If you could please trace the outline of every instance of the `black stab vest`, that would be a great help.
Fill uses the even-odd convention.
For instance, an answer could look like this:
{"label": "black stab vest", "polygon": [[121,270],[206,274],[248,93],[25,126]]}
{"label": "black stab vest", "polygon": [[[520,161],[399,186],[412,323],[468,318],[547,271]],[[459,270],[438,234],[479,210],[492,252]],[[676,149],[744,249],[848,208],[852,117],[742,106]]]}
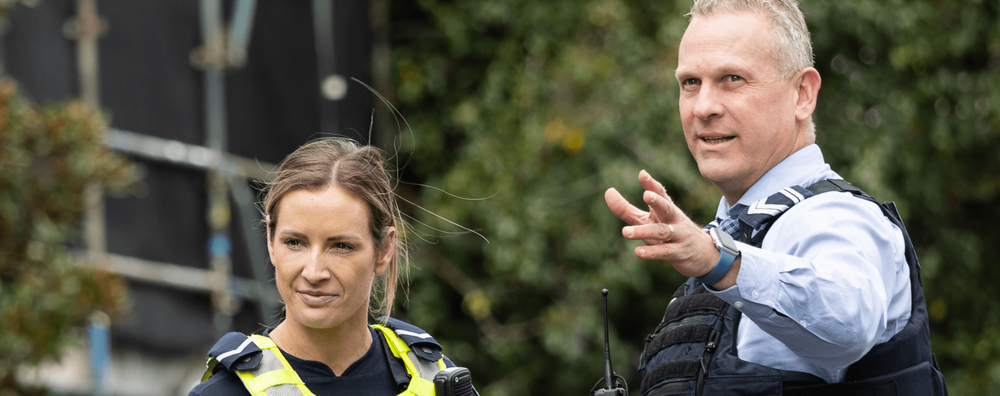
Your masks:
{"label": "black stab vest", "polygon": [[[735,396],[748,395],[839,396],[843,395],[890,396],[933,396],[948,395],[944,378],[938,367],[931,348],[927,311],[920,276],[920,267],[910,239],[893,202],[880,203],[844,180],[825,180],[808,187],[805,199],[825,192],[838,191],[850,192],[856,197],[878,204],[884,215],[902,231],[911,287],[911,315],[906,326],[888,341],[874,346],[865,356],[847,368],[846,377],[842,383],[830,384],[811,374],[781,370],[741,360],[737,356],[737,331],[742,315],[739,311],[713,294],[692,278],[678,288],[666,309],[663,320],[649,336],[639,362],[639,370],[643,375],[640,394],[644,396],[689,395]],[[760,247],[764,236],[783,211],[757,223],[757,233],[753,234],[753,227],[741,221],[741,241]]]}

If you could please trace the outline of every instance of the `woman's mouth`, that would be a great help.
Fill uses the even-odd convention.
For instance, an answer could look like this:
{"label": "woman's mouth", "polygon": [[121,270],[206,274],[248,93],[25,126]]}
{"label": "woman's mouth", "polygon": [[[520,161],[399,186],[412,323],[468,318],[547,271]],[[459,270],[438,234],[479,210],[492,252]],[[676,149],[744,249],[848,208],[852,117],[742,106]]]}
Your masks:
{"label": "woman's mouth", "polygon": [[339,296],[335,294],[313,291],[298,291],[297,293],[300,298],[306,305],[313,306],[320,306],[329,303]]}

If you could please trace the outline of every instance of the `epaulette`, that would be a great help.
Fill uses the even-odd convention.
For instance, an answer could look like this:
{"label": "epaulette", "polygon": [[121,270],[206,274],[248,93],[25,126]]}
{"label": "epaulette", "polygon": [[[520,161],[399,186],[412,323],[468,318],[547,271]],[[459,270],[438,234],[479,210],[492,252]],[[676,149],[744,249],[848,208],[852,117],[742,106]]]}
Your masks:
{"label": "epaulette", "polygon": [[386,327],[393,330],[401,340],[402,339],[418,357],[432,362],[443,358],[442,347],[430,334],[416,326],[393,318],[387,318]]}
{"label": "epaulette", "polygon": [[207,376],[209,375],[219,366],[230,372],[237,370],[247,370],[256,367],[260,362],[262,358],[261,349],[245,334],[237,332],[230,332],[224,336],[212,347],[208,353],[209,356]]}

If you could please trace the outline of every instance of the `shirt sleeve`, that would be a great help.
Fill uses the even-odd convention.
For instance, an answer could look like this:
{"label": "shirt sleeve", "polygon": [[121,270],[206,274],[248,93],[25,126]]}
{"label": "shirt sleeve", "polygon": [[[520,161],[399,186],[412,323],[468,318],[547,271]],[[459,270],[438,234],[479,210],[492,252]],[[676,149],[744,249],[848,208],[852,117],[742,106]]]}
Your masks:
{"label": "shirt sleeve", "polygon": [[902,252],[900,231],[887,220],[875,204],[853,197],[848,193],[827,193],[806,200],[792,208],[774,223],[760,249],[740,243],[741,263],[736,286],[716,293],[719,297],[733,305],[762,330],[779,341],[808,363],[826,369],[841,369],[858,360],[878,342],[887,326],[889,301],[894,291],[900,289],[898,271],[906,267]]}

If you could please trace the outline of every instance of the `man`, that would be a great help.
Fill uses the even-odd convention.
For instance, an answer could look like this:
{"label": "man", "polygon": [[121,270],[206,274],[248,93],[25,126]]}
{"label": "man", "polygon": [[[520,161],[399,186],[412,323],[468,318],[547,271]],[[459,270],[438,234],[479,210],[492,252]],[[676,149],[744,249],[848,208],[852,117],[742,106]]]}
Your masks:
{"label": "man", "polygon": [[686,141],[702,175],[714,183],[724,196],[707,234],[674,204],[660,183],[643,170],[639,175],[648,212],[629,204],[613,187],[604,195],[611,212],[631,225],[622,228],[625,238],[646,242],[634,251],[642,259],[668,261],[680,274],[693,278],[675,294],[661,324],[649,338],[639,366],[644,372],[642,394],[732,394],[875,395],[946,394],[944,381],[931,356],[926,313],[915,254],[892,206],[884,209],[830,169],[816,144],[812,119],[822,78],[813,66],[810,36],[796,0],[695,0],[688,27],[680,43],[676,76],[680,86],[679,110]]}

